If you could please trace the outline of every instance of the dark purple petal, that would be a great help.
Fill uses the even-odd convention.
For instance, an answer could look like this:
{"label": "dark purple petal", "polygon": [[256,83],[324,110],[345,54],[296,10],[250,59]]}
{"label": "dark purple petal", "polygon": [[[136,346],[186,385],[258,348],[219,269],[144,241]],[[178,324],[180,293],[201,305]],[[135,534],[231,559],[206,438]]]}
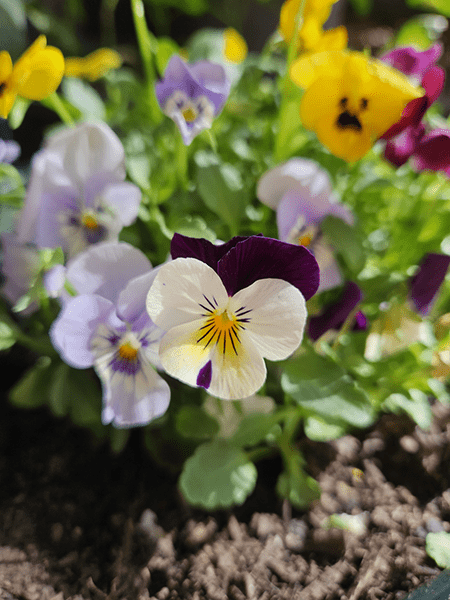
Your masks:
{"label": "dark purple petal", "polygon": [[412,47],[404,47],[396,48],[380,57],[380,60],[400,71],[406,75],[413,75],[421,77],[440,57],[442,53],[442,45],[438,43],[424,51],[418,51]]}
{"label": "dark purple petal", "polygon": [[421,139],[420,143],[416,147],[413,159],[414,161],[414,167],[418,170],[447,171],[450,167],[450,130],[444,129],[437,129],[432,131]]}
{"label": "dark purple petal", "polygon": [[307,300],[317,291],[319,284],[319,268],[316,260],[310,251],[303,247],[264,237],[252,236],[237,243],[219,262],[217,271],[229,295],[233,295],[238,291],[245,288],[260,279],[270,278],[281,279],[295,286]]}
{"label": "dark purple petal", "polygon": [[[336,302],[330,305],[319,315],[310,318],[308,325],[308,334],[311,339],[315,341],[330,329],[339,329],[343,324],[351,312],[362,299],[362,293],[359,287],[354,282],[348,282],[345,286],[340,299]],[[360,311],[356,316],[355,328],[363,330],[366,326],[366,318]]]}
{"label": "dark purple petal", "polygon": [[210,359],[205,365],[199,372],[196,383],[198,387],[199,386],[208,389],[211,383],[212,375],[212,364]]}
{"label": "dark purple petal", "polygon": [[425,127],[421,124],[417,127],[408,127],[397,136],[387,142],[384,155],[386,159],[395,166],[399,167],[406,163],[411,156],[416,150],[422,137],[425,135]]}
{"label": "dark purple petal", "polygon": [[238,235],[229,241],[220,245],[216,245],[203,238],[193,238],[175,233],[171,242],[171,255],[173,259],[180,258],[195,258],[203,262],[212,268],[217,272],[219,260],[232,248],[238,243],[249,238]]}
{"label": "dark purple petal", "polygon": [[423,316],[427,315],[431,308],[434,299],[444,279],[450,263],[450,256],[436,253],[431,253],[426,255],[417,272],[412,279],[410,285],[410,296],[417,311]]}
{"label": "dark purple petal", "polygon": [[214,106],[214,114],[217,115],[221,110],[229,94],[230,88],[230,83],[227,78],[224,69],[220,65],[206,61],[202,61],[193,65],[189,65],[182,60],[178,55],[173,55],[170,60],[165,71],[163,80],[156,83],[155,89],[158,102],[163,110],[168,99],[172,96],[175,91],[183,91],[190,99],[195,99],[201,96],[206,96]]}

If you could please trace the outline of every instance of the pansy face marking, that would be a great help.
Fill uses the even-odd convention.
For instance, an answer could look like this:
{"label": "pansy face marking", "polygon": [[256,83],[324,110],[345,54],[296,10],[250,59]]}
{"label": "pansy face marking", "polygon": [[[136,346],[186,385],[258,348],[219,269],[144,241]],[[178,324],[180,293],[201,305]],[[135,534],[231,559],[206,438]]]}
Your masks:
{"label": "pansy face marking", "polygon": [[339,129],[351,129],[358,132],[362,131],[362,124],[358,117],[360,113],[367,109],[368,105],[368,98],[361,98],[358,108],[354,111],[349,107],[349,102],[347,97],[342,97],[339,102],[339,107],[342,111],[339,115],[336,124]]}
{"label": "pansy face marking", "polygon": [[214,116],[214,105],[210,102],[206,96],[202,95],[196,98],[189,98],[186,93],[177,89],[167,101],[164,107],[165,114],[175,121],[180,128],[186,129],[186,135],[194,136],[202,130],[211,127]]}

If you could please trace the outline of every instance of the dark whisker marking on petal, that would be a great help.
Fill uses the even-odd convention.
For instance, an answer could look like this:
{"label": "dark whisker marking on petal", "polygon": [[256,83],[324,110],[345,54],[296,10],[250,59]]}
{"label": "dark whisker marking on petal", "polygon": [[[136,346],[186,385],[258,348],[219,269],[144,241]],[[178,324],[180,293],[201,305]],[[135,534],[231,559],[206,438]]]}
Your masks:
{"label": "dark whisker marking on petal", "polygon": [[[210,314],[211,312],[212,314],[212,310],[209,308],[199,303],[198,303],[201,308],[202,308]],[[206,314],[205,316],[207,316]]]}
{"label": "dark whisker marking on petal", "polygon": [[216,341],[216,346],[218,345],[223,331],[221,331],[223,330],[219,331],[218,337]]}
{"label": "dark whisker marking on petal", "polygon": [[225,356],[226,346],[226,332],[224,336],[223,347],[223,353]]}
{"label": "dark whisker marking on petal", "polygon": [[217,330],[216,330],[214,331],[213,331],[211,336],[209,340],[206,343],[204,347],[205,350],[212,341],[213,341],[215,336],[217,332]]}
{"label": "dark whisker marking on petal", "polygon": [[230,340],[234,351],[236,356],[238,355],[238,353],[232,336],[231,333],[232,330],[230,328],[229,332],[230,336]]}
{"label": "dark whisker marking on petal", "polygon": [[[251,322],[251,319],[249,318],[245,318],[243,319],[236,319],[236,322],[240,324],[243,323],[247,323]],[[241,324],[240,326],[243,328]]]}
{"label": "dark whisker marking on petal", "polygon": [[209,327],[214,326],[214,319],[208,319],[205,325],[204,325],[199,329],[200,331],[204,329]]}
{"label": "dark whisker marking on petal", "polygon": [[230,333],[230,337],[232,338],[231,334],[233,333],[235,336],[239,344],[241,344],[241,341],[239,337],[237,331],[237,327],[236,329],[234,325],[229,331]]}
{"label": "dark whisker marking on petal", "polygon": [[217,308],[218,304],[218,303],[214,296],[213,295],[213,300]]}
{"label": "dark whisker marking on petal", "polygon": [[203,296],[208,303],[211,307],[214,311],[215,309],[215,307],[209,299],[203,294]]}
{"label": "dark whisker marking on petal", "polygon": [[[212,331],[214,331],[214,326],[210,326],[212,327],[207,331],[204,334],[204,335],[197,340],[196,343],[198,343],[206,337]],[[213,338],[215,334],[216,333],[213,333]]]}
{"label": "dark whisker marking on petal", "polygon": [[[253,311],[253,309],[248,309],[243,312],[239,312],[246,308],[245,307],[241,307],[241,308],[237,310],[235,314],[240,317],[243,316],[243,315]],[[238,314],[239,313],[241,314]]]}

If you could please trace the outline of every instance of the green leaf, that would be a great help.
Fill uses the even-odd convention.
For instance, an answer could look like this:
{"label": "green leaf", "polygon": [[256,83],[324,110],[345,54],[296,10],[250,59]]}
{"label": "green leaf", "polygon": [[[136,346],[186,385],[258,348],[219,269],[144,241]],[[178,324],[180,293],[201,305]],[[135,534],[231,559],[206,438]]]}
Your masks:
{"label": "green leaf", "polygon": [[269,434],[273,431],[278,421],[277,415],[269,414],[254,413],[244,416],[237,430],[229,440],[232,443],[237,446],[244,447],[254,446],[264,441]]}
{"label": "green leaf", "polygon": [[356,275],[362,270],[365,264],[365,256],[363,247],[355,228],[337,217],[329,214],[321,223],[321,230],[327,237],[332,246],[339,252],[350,271]]}
{"label": "green leaf", "polygon": [[54,367],[49,357],[41,357],[37,362],[35,366],[28,370],[18,383],[9,391],[9,398],[12,404],[21,408],[34,408],[39,406],[48,402],[50,385]]}
{"label": "green leaf", "polygon": [[219,426],[216,420],[210,416],[199,406],[186,406],[181,407],[176,416],[175,425],[178,432],[184,437],[190,439],[202,440],[209,439],[215,435],[219,431]]}
{"label": "green leaf", "polygon": [[61,362],[54,371],[51,384],[49,391],[49,402],[51,410],[56,416],[61,417],[66,415],[68,411],[70,399],[70,383],[69,381],[71,369],[67,364]]}
{"label": "green leaf", "polygon": [[0,322],[0,350],[5,350],[9,348],[15,344],[16,340],[16,336],[13,329],[10,326],[3,322]]}
{"label": "green leaf", "polygon": [[93,118],[101,120],[105,120],[105,106],[100,96],[91,85],[77,78],[63,78],[62,85],[63,94],[67,101],[71,103],[74,107],[78,109],[85,118]]}
{"label": "green leaf", "polygon": [[14,130],[18,128],[22,123],[28,109],[32,101],[18,96],[15,101],[13,106],[8,116],[8,120],[10,127]]}
{"label": "green leaf", "polygon": [[373,0],[351,0],[351,4],[356,13],[357,13],[362,16],[368,15],[371,11],[373,7]]}
{"label": "green leaf", "polygon": [[163,74],[170,59],[173,54],[178,53],[179,49],[178,44],[170,38],[162,37],[158,39],[158,46],[156,56],[155,56],[157,68],[160,74]]}
{"label": "green leaf", "polygon": [[431,425],[432,417],[431,407],[428,400],[428,396],[419,390],[410,389],[409,393],[411,397],[409,398],[403,394],[397,393],[393,393],[387,397],[382,406],[383,410],[389,411],[397,414],[402,411],[406,412],[416,423],[421,429],[428,430]]}
{"label": "green leaf", "polygon": [[300,455],[296,455],[293,458],[297,464],[295,468],[290,469],[281,473],[277,481],[276,490],[279,496],[288,500],[295,508],[302,509],[308,507],[311,502],[319,498],[321,492],[320,487],[316,480],[305,473],[301,467],[302,459]]}
{"label": "green leaf", "polygon": [[216,440],[198,447],[195,452],[185,463],[179,482],[180,488],[187,501],[191,504],[200,506],[208,510],[213,510],[242,504],[253,490],[256,483],[257,473],[255,465],[249,461],[244,452],[222,440]]}
{"label": "green leaf", "polygon": [[353,381],[343,369],[329,358],[320,356],[312,351],[308,352],[292,360],[283,362],[284,371],[281,380],[283,390],[294,398],[297,404],[307,410],[308,415],[316,416],[328,423],[341,425],[346,424],[356,427],[366,427],[372,423],[374,418],[373,411],[365,392],[357,387]]}
{"label": "green leaf", "polygon": [[248,191],[243,188],[239,189],[239,182],[236,174],[236,170],[229,166],[220,168],[217,164],[206,166],[197,166],[196,176],[199,194],[207,207],[215,213],[229,226],[232,236],[237,235],[240,222],[245,212],[245,208],[249,200]]}
{"label": "green leaf", "polygon": [[7,50],[15,61],[24,50],[26,45],[26,15],[24,6],[22,0],[0,0],[0,47]]}
{"label": "green leaf", "polygon": [[346,429],[342,424],[334,423],[327,421],[319,416],[315,415],[311,416],[305,417],[304,424],[305,433],[309,439],[316,441],[320,441],[324,442],[340,438],[346,433]]}
{"label": "green leaf", "polygon": [[429,556],[434,559],[437,565],[442,568],[450,568],[450,533],[442,531],[443,532],[432,533],[428,533],[426,537],[426,551]]}
{"label": "green leaf", "polygon": [[420,8],[418,9],[426,8],[430,8],[450,18],[450,4],[449,0],[407,0],[407,4],[413,8]]}
{"label": "green leaf", "polygon": [[109,434],[111,448],[114,453],[118,454],[123,451],[125,447],[130,436],[131,429],[119,429],[111,427]]}

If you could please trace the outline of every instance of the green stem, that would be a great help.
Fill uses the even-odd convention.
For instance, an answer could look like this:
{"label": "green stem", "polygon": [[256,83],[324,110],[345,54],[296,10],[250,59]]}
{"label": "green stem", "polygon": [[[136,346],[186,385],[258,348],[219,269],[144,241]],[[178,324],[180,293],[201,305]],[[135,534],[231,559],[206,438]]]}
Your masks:
{"label": "green stem", "polygon": [[286,71],[280,83],[280,87],[282,96],[278,124],[278,132],[275,141],[275,161],[279,162],[286,158],[285,149],[286,143],[290,136],[292,128],[292,123],[290,117],[290,109],[291,95],[292,91],[297,92],[297,88],[290,79],[290,67],[297,55],[298,37],[298,32],[300,28],[306,0],[301,0],[295,19],[294,33],[288,47]]}
{"label": "green stem", "polygon": [[335,351],[338,346],[341,338],[349,331],[353,324],[356,315],[359,311],[359,303],[349,314],[340,329],[336,338],[333,343],[332,348]]}
{"label": "green stem", "polygon": [[144,7],[142,0],[130,0],[136,34],[145,74],[148,99],[150,116],[154,122],[160,122],[163,116],[158,104],[155,93],[155,88],[156,74],[153,57],[157,50],[158,44],[157,40],[149,30],[146,23]]}
{"label": "green stem", "polygon": [[215,155],[218,156],[218,148],[217,141],[214,135],[211,130],[212,129],[207,129],[206,131],[208,136],[211,147]]}
{"label": "green stem", "polygon": [[59,95],[55,92],[46,98],[47,102],[51,107],[58,115],[63,123],[72,127],[75,125],[75,121],[67,110]]}
{"label": "green stem", "polygon": [[185,190],[187,190],[189,181],[188,172],[188,151],[187,147],[184,143],[183,139],[180,133],[176,130],[175,135],[177,136],[176,155],[176,161],[178,169],[178,176],[181,187]]}
{"label": "green stem", "polygon": [[100,24],[101,32],[100,34],[103,46],[114,46],[116,42],[115,15],[115,11],[119,0],[102,0],[100,14],[101,23]]}

